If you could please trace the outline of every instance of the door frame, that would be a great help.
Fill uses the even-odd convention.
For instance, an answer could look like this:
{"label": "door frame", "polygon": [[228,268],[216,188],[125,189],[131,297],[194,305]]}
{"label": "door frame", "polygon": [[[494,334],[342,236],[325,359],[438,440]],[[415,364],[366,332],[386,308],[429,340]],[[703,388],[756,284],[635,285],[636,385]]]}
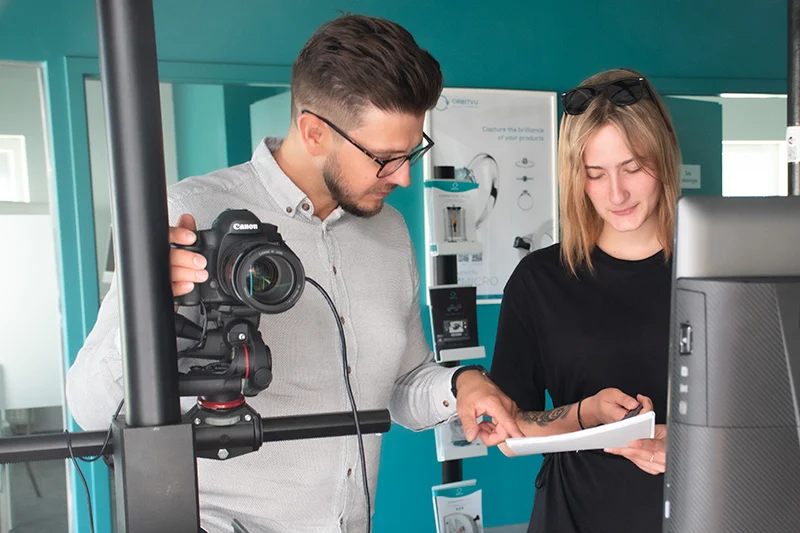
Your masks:
{"label": "door frame", "polygon": [[[67,99],[69,160],[58,166],[57,193],[52,197],[59,208],[55,217],[60,248],[62,304],[64,335],[64,369],[70,368],[96,320],[99,306],[98,274],[97,270],[88,128],[84,82],[88,78],[100,78],[100,65],[97,57],[64,57],[65,88],[50,87],[50,92],[65,90]],[[249,84],[289,86],[291,66],[158,61],[159,81],[176,83],[219,84]],[[111,499],[108,469],[102,461],[81,464],[89,488],[96,531],[112,531]],[[74,468],[69,467],[68,489],[71,495],[70,528],[73,533],[88,533],[90,528],[88,507],[84,487]],[[81,431],[67,409],[67,422],[69,431]]]}

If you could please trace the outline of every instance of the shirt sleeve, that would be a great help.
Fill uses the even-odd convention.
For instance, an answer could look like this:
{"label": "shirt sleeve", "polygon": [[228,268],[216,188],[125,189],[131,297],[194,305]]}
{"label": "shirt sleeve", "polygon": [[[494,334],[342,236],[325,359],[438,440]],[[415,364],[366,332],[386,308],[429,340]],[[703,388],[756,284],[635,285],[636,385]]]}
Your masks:
{"label": "shirt sleeve", "polygon": [[535,313],[537,308],[531,288],[533,281],[527,269],[531,267],[524,260],[518,266],[505,287],[501,306],[490,375],[495,384],[517,404],[519,408],[525,411],[541,411],[545,409],[545,400],[546,378],[535,328]]}
{"label": "shirt sleeve", "polygon": [[119,303],[116,279],[114,279],[108,293],[103,300],[94,326],[89,334],[67,374],[65,392],[70,412],[79,426],[85,430],[102,430],[108,427],[112,415],[123,397],[122,362],[120,339],[119,313],[118,309]]}
{"label": "shirt sleeve", "polygon": [[408,340],[401,363],[398,377],[395,381],[390,401],[389,410],[393,420],[406,428],[417,431],[431,428],[449,421],[456,417],[456,399],[451,392],[451,380],[456,369],[443,367],[436,363],[423,333],[419,297],[420,280],[416,264],[414,251],[409,238],[409,265],[412,281],[413,295],[408,314]]}
{"label": "shirt sleeve", "polygon": [[[96,321],[66,376],[65,392],[68,407],[74,419],[81,428],[88,431],[107,429],[112,417],[124,395],[119,298],[116,276],[107,294],[103,299]],[[180,215],[184,211],[170,203],[170,225],[175,225]],[[196,321],[197,313],[190,308],[182,308],[181,313]],[[184,410],[191,405],[191,397],[181,402]]]}

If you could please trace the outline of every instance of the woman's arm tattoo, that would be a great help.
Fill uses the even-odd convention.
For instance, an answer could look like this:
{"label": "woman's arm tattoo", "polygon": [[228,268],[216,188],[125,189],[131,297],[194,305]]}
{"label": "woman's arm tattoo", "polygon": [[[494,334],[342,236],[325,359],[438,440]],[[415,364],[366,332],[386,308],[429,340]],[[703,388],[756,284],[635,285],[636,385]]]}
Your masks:
{"label": "woman's arm tattoo", "polygon": [[560,419],[565,419],[568,415],[572,407],[572,404],[568,404],[548,411],[527,411],[522,413],[522,421],[530,423],[534,423],[541,427],[544,427],[551,423]]}

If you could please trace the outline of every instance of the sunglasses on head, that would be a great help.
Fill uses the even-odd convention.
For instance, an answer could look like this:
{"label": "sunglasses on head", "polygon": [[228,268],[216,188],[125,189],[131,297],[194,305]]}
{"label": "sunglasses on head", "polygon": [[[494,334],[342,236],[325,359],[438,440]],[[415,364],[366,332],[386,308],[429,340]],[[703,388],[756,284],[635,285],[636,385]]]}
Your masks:
{"label": "sunglasses on head", "polygon": [[665,123],[672,130],[661,106],[656,99],[648,81],[642,77],[627,77],[599,84],[582,86],[563,93],[561,97],[564,108],[566,114],[573,115],[583,114],[597,97],[603,95],[614,105],[622,107],[637,103],[646,95],[651,99],[658,109]]}

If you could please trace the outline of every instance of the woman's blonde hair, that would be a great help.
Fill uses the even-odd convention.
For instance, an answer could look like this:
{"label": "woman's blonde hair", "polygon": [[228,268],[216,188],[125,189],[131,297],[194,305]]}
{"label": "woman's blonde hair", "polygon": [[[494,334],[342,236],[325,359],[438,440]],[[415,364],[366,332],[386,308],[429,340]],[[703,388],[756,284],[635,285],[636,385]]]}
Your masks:
{"label": "woman's blonde hair", "polygon": [[[663,247],[665,258],[669,258],[672,252],[675,206],[680,192],[679,181],[680,151],[672,122],[662,100],[649,83],[645,81],[649,89],[639,102],[624,106],[614,105],[603,93],[594,99],[583,114],[577,115],[566,114],[561,122],[558,152],[558,168],[561,226],[561,254],[564,265],[574,276],[580,266],[585,265],[591,271],[593,267],[590,255],[597,243],[603,227],[603,221],[594,208],[585,191],[586,174],[584,156],[586,144],[594,133],[608,124],[612,124],[620,131],[635,159],[661,183],[661,193],[656,212],[659,222],[658,238]],[[629,69],[616,69],[599,73],[585,80],[580,86],[600,84],[622,78],[643,77],[640,73]]]}

